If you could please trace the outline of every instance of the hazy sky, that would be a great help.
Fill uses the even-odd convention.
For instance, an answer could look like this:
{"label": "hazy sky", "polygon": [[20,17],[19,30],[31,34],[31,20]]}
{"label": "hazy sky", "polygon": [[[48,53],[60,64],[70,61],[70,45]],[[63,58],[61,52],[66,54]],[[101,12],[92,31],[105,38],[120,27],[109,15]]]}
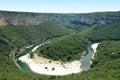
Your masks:
{"label": "hazy sky", "polygon": [[120,0],[0,0],[0,10],[18,11],[31,12],[42,12],[57,13],[80,13],[95,12],[100,11],[98,12],[103,11],[119,11],[120,9]]}

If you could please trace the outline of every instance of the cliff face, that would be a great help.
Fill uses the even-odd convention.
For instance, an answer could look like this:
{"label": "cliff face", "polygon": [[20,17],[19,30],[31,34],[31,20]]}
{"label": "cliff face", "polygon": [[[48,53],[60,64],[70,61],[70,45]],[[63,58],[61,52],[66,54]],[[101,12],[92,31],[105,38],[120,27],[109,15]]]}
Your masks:
{"label": "cliff face", "polygon": [[62,24],[68,23],[77,24],[84,24],[89,25],[98,24],[103,25],[109,23],[111,23],[116,20],[120,20],[120,12],[110,12],[96,13],[80,14],[62,14],[46,13],[32,13],[18,12],[14,12],[0,11],[0,25],[4,26],[5,25],[37,25],[44,22],[55,21]]}
{"label": "cliff face", "polygon": [[34,17],[34,15],[30,13],[31,14],[27,13],[23,13],[13,12],[5,12],[1,11],[0,14],[0,25],[32,25],[30,24],[35,25],[40,24],[42,19],[39,17],[38,18],[36,14]]}
{"label": "cliff face", "polygon": [[5,18],[1,17],[0,20],[0,25],[6,25],[6,22]]}

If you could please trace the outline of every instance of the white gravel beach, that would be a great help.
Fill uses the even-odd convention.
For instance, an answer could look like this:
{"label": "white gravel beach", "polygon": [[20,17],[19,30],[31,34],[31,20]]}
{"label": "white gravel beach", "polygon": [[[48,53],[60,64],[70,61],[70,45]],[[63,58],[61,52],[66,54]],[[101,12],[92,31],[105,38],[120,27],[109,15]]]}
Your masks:
{"label": "white gravel beach", "polygon": [[27,54],[23,56],[18,59],[23,62],[24,62],[29,66],[32,71],[40,74],[51,75],[65,75],[74,73],[78,73],[82,71],[80,67],[81,63],[80,61],[74,61],[70,62],[63,64],[65,63],[61,63],[57,61],[52,61],[48,59],[42,57],[38,57],[36,54],[35,56],[32,60],[30,57],[30,54]]}
{"label": "white gravel beach", "polygon": [[91,45],[92,50],[93,48],[94,53],[92,57],[92,59],[96,58],[94,57],[96,52],[97,52],[97,48],[100,43],[95,43]]}

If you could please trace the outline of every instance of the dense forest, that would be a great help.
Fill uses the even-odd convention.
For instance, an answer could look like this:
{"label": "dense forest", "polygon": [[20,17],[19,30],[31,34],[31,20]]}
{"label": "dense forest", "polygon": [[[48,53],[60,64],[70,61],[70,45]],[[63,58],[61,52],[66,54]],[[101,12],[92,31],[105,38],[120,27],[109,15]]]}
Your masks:
{"label": "dense forest", "polygon": [[[6,25],[1,25],[0,28],[0,80],[119,80],[120,78],[120,58],[119,60],[120,54],[120,25],[119,21],[120,17],[120,12],[112,12],[98,13],[78,14],[40,14],[11,12],[6,12],[2,11],[4,12],[0,12],[0,18],[4,17],[7,21]],[[50,59],[66,61],[71,61],[77,59],[79,59],[78,55],[82,55],[82,52],[85,50],[86,44],[91,44],[96,42],[100,42],[100,44],[97,49],[97,53],[95,55],[95,59],[92,60],[93,62],[90,69],[81,73],[68,75],[66,76],[49,76],[41,75],[37,76],[31,75],[32,74],[20,70],[14,62],[12,57],[10,57],[10,54],[16,47],[18,52],[20,48],[30,45],[37,43],[38,44],[50,39],[50,43],[46,44],[42,46],[36,51],[39,52],[40,57],[41,55]],[[17,14],[18,15],[21,17],[18,21],[19,25],[15,25],[9,20],[14,20],[14,16],[15,18]],[[29,24],[29,21],[21,25],[24,21],[28,20],[30,19],[31,22]],[[38,21],[43,18],[42,23],[39,22],[35,23],[35,21]],[[29,14],[26,19],[22,18]],[[32,25],[32,17],[33,19],[33,25]],[[31,17],[29,18],[29,16],[33,16]]]}
{"label": "dense forest", "polygon": [[120,21],[115,21],[117,22],[112,22],[114,23],[106,25],[102,26],[94,25],[93,26],[82,31],[81,32],[80,34],[83,36],[85,37],[83,38],[86,38],[93,42],[100,42],[104,40],[120,40],[120,31],[119,33],[120,29]]}
{"label": "dense forest", "polygon": [[18,48],[25,46],[23,45],[28,45],[32,44],[36,42],[39,42],[44,41],[51,38],[59,37],[63,35],[72,33],[72,30],[70,30],[66,28],[65,28],[62,26],[58,24],[53,22],[54,23],[43,23],[39,25],[33,26],[32,25],[26,26],[19,26],[21,25],[15,26],[10,26],[0,27],[0,36],[1,36],[0,38],[7,41],[7,42],[11,42],[9,43],[16,45],[14,46],[20,47]]}
{"label": "dense forest", "polygon": [[77,60],[78,60],[82,57],[83,53],[84,52],[86,48],[85,48],[87,44],[87,40],[86,42],[80,35],[76,34],[73,34],[65,36],[52,40],[51,42],[40,47],[35,53],[39,53],[38,55],[51,59],[55,60],[68,61],[66,62],[71,61],[76,59]]}

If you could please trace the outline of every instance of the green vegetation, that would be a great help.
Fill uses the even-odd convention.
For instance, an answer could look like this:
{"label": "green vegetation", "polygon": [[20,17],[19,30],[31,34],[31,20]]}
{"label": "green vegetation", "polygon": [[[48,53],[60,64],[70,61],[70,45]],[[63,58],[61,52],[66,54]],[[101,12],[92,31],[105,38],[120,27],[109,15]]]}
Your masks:
{"label": "green vegetation", "polygon": [[67,29],[60,25],[55,23],[43,23],[37,26],[19,26],[21,25],[14,26],[10,25],[8,26],[0,27],[0,80],[40,80],[45,78],[45,79],[49,78],[45,76],[37,77],[36,79],[36,77],[22,71],[16,66],[13,60],[10,56],[10,52],[13,51],[14,48],[18,48],[19,49],[24,46],[27,45],[34,44],[32,43],[39,42],[43,42],[45,40],[53,38],[63,36],[61,35],[71,34],[72,32],[71,30]]}
{"label": "green vegetation", "polygon": [[[57,79],[60,80],[119,80],[120,78],[120,73],[119,75],[120,71],[120,41],[102,41],[104,42],[100,42],[102,43],[98,46],[96,56],[95,54],[95,59],[93,60],[93,64],[91,68],[92,69],[90,69],[87,71],[83,72],[79,74],[74,74],[66,76],[58,77]],[[56,80],[56,77],[55,78],[52,80]]]}
{"label": "green vegetation", "polygon": [[104,40],[120,40],[120,31],[119,33],[120,29],[120,21],[118,21],[114,23],[108,25],[102,26],[95,25],[91,27],[86,29],[87,30],[83,30],[80,34],[83,36],[85,37],[83,38],[86,38],[93,42],[100,42]]}
{"label": "green vegetation", "polygon": [[[97,59],[93,60],[93,65],[91,66],[95,66],[96,64],[100,65],[99,64],[109,63],[110,60],[111,62],[114,61],[112,62],[119,60],[120,56],[120,41],[104,41],[103,43],[102,41],[102,45],[101,43],[97,50],[98,51],[95,56],[96,58]],[[116,65],[115,67],[117,67]],[[106,62],[107,61],[109,62]],[[115,63],[114,62],[114,64],[115,64]],[[113,66],[113,65],[112,64],[112,66]],[[107,66],[106,65],[106,67],[107,67]]]}
{"label": "green vegetation", "polygon": [[51,42],[44,45],[39,48],[37,52],[38,52],[40,56],[43,56],[50,59],[56,60],[67,61],[71,61],[76,59],[80,59],[82,55],[82,52],[85,51],[86,42],[85,41],[82,37],[76,34],[71,34],[71,35],[60,37],[62,38],[58,38],[51,41]]}
{"label": "green vegetation", "polygon": [[12,44],[18,47],[18,48],[23,47],[23,46],[32,44],[36,42],[42,42],[48,39],[63,36],[61,35],[70,34],[72,31],[68,29],[67,29],[62,26],[58,24],[53,22],[54,23],[43,23],[37,26],[30,26],[32,25],[28,26],[10,26],[0,27],[0,37],[4,38],[5,39],[11,43]]}
{"label": "green vegetation", "polygon": [[32,80],[36,79],[27,73],[21,71],[15,64],[12,59],[12,58],[9,57],[10,52],[12,48],[11,48],[10,44],[9,46],[7,42],[6,44],[6,42],[2,40],[2,42],[0,39],[0,80]]}
{"label": "green vegetation", "polygon": [[30,74],[20,70],[15,64],[15,63],[11,57],[9,57],[9,55],[12,49],[13,49],[12,46],[8,45],[8,43],[6,43],[6,41],[0,39],[0,80],[49,80],[56,79],[56,77],[52,76],[46,76],[42,75],[38,76],[34,76]]}
{"label": "green vegetation", "polygon": [[[7,13],[9,12],[1,12],[0,15],[2,16],[7,15],[6,20],[8,20],[7,26],[1,26],[0,29],[0,80],[119,80],[120,78],[120,26],[120,17],[119,19],[120,12],[116,12],[116,13],[112,12],[108,13],[100,13],[80,14],[82,15],[76,14],[40,14],[39,19],[35,19],[36,15],[32,13],[30,13],[30,19],[32,20],[28,20],[29,18],[26,19],[27,13],[19,17],[21,23],[19,23],[24,25],[13,25],[12,22],[14,19],[14,14],[16,15],[20,15],[23,13],[17,13],[13,12]],[[76,59],[80,59],[82,53],[85,49],[85,45],[89,42],[98,42],[102,43],[98,46],[97,51],[95,55],[95,59],[94,59],[90,69],[87,71],[77,74],[73,74],[65,76],[59,77],[61,76],[46,76],[42,75],[38,76],[34,76],[30,74],[20,70],[15,64],[13,60],[10,56],[10,52],[15,48],[18,50],[23,47],[26,46],[36,43],[41,43],[49,39],[54,39],[49,43],[45,44],[45,45],[40,47],[36,52],[39,52],[39,55],[42,56],[55,60],[67,61],[71,61]],[[47,21],[47,22],[39,24],[39,23],[40,18],[44,20],[41,22]],[[32,22],[33,17],[36,22]],[[32,25],[30,24],[35,24],[37,23],[40,25]],[[33,52],[31,56],[32,58],[33,56]],[[25,20],[22,21],[23,17]],[[81,18],[83,18],[81,23]],[[30,25],[25,25],[28,24]],[[72,29],[74,30],[69,30]],[[76,30],[78,31],[73,31]],[[75,33],[78,32],[80,33]],[[60,38],[55,38],[58,37]]]}

